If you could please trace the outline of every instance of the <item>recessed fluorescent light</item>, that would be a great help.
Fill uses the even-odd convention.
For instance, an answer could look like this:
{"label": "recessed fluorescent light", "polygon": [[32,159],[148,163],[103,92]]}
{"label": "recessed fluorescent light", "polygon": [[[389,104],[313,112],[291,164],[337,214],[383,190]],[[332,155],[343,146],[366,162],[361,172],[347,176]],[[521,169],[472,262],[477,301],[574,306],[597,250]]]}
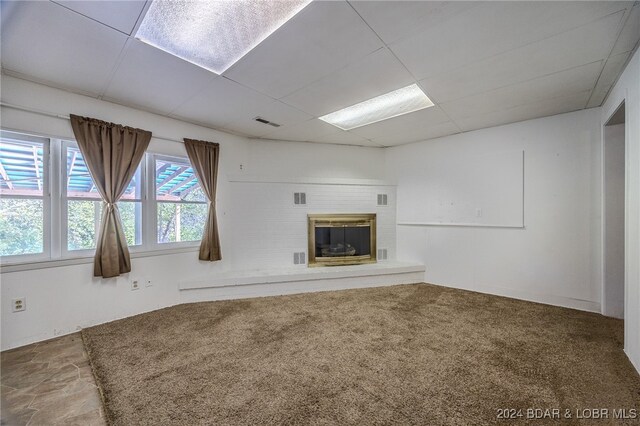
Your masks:
{"label": "recessed fluorescent light", "polygon": [[181,1],[155,0],[149,8],[136,34],[136,38],[165,51],[218,74],[222,73],[305,7],[312,0],[291,0],[281,1],[249,0]]}
{"label": "recessed fluorescent light", "polygon": [[415,84],[387,93],[318,118],[344,130],[349,130],[416,111],[435,105],[418,86],[419,85]]}

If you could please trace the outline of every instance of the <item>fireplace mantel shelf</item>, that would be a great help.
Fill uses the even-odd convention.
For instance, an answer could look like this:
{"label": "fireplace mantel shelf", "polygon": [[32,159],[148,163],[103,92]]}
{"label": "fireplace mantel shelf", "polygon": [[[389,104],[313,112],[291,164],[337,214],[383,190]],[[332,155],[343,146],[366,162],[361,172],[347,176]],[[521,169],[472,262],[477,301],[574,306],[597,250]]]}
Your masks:
{"label": "fireplace mantel shelf", "polygon": [[272,270],[241,270],[221,272],[211,276],[195,280],[184,281],[179,283],[179,290],[184,291],[211,288],[230,287],[263,284],[308,281],[362,277],[384,275],[419,273],[424,273],[426,267],[422,264],[416,263],[389,261],[377,262],[379,263],[361,265],[338,266],[315,268],[300,267]]}

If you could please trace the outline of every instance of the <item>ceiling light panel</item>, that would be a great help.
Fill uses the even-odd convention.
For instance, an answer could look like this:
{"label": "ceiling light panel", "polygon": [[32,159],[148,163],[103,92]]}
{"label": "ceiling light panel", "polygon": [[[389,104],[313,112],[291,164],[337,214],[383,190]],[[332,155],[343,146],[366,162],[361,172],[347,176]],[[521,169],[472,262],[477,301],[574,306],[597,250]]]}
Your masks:
{"label": "ceiling light panel", "polygon": [[305,7],[311,0],[279,0],[275,1],[255,0],[239,0],[213,1],[195,0],[191,1],[155,0],[149,8],[136,34],[137,38],[149,44],[218,74],[222,73]]}
{"label": "ceiling light panel", "polygon": [[349,130],[416,111],[433,106],[434,104],[418,86],[419,85],[415,84],[390,92],[368,100],[343,109],[318,118],[328,123],[345,130]]}

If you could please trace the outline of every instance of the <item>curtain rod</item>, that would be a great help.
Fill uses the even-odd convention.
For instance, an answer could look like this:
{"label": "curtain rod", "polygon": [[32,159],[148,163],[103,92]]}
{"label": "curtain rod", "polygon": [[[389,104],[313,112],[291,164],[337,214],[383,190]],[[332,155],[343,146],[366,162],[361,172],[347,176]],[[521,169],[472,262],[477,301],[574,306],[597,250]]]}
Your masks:
{"label": "curtain rod", "polygon": [[[0,101],[0,106],[21,111],[27,112],[59,119],[70,120],[70,116],[32,108],[26,107],[21,106]],[[183,144],[183,141],[171,138],[156,135],[152,133],[152,138]]]}

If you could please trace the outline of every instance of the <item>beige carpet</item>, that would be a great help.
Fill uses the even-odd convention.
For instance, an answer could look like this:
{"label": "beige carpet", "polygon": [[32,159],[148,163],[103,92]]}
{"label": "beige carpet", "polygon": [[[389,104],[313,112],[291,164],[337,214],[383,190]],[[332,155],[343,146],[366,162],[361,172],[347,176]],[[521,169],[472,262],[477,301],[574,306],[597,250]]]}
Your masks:
{"label": "beige carpet", "polygon": [[[83,337],[103,396],[108,419],[113,425],[284,424],[344,425],[393,424],[456,425],[512,424],[496,418],[499,409],[556,408],[568,409],[603,408],[640,409],[640,379],[622,351],[622,322],[594,314],[423,284],[391,287],[182,305],[132,317],[84,330]],[[579,424],[575,418],[564,423]]]}

